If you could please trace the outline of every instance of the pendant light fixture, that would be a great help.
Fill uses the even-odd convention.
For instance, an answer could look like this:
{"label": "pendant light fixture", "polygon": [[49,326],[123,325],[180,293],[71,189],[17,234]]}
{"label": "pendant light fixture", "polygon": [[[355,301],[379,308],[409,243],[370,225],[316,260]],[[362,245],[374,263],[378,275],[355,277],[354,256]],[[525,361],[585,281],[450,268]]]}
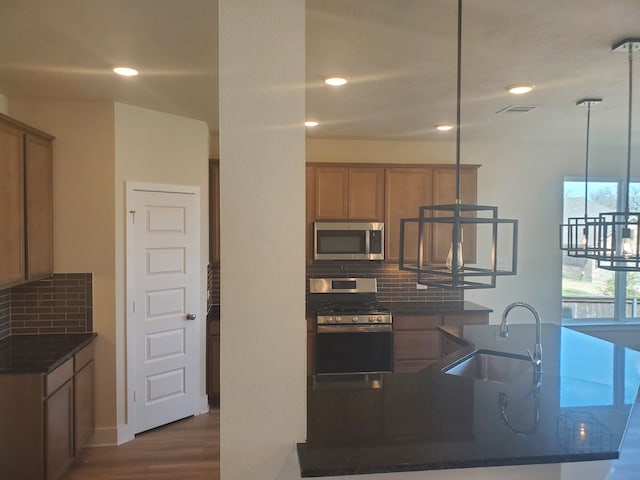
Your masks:
{"label": "pendant light fixture", "polygon": [[584,213],[583,217],[570,217],[566,224],[561,225],[560,230],[560,246],[561,250],[566,251],[568,256],[575,257],[589,258],[593,256],[597,253],[597,231],[598,217],[588,217],[588,189],[589,167],[589,152],[591,107],[597,105],[602,102],[602,98],[588,98],[577,101],[577,106],[587,106],[586,141],[585,168]]}
{"label": "pendant light fixture", "polygon": [[640,271],[640,250],[639,245],[640,219],[640,212],[632,212],[629,207],[630,199],[631,151],[632,117],[633,69],[633,55],[640,47],[640,39],[626,39],[611,47],[614,52],[628,53],[629,77],[628,112],[627,157],[625,190],[623,199],[625,206],[625,211],[601,213],[595,227],[597,231],[597,250],[592,258],[597,260],[598,268],[613,271]]}
{"label": "pendant light fixture", "polygon": [[462,0],[458,0],[457,76],[456,157],[456,204],[419,206],[418,218],[401,218],[400,231],[400,254],[399,269],[417,273],[417,283],[429,287],[465,289],[495,288],[497,275],[516,275],[517,261],[517,220],[498,219],[497,207],[461,203],[460,184],[460,150],[462,23]]}

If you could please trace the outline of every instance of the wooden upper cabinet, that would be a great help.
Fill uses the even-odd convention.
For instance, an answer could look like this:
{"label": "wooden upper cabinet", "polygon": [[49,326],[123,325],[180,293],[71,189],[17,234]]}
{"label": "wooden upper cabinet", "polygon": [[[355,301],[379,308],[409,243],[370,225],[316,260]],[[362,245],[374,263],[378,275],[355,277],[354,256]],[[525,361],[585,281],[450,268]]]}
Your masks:
{"label": "wooden upper cabinet", "polygon": [[27,257],[27,280],[33,280],[48,277],[53,274],[53,230],[52,213],[53,203],[52,180],[52,168],[53,148],[50,140],[27,133],[25,140],[25,178]]}
{"label": "wooden upper cabinet", "polygon": [[306,243],[306,263],[313,263],[313,225],[315,213],[315,192],[314,188],[315,182],[315,167],[306,165],[306,216],[305,233]]}
{"label": "wooden upper cabinet", "polygon": [[21,282],[25,280],[24,205],[24,165],[23,130],[0,121],[0,205],[3,205],[0,209],[0,288]]}
{"label": "wooden upper cabinet", "polygon": [[316,167],[314,187],[315,193],[315,220],[339,220],[348,218],[348,199],[349,177],[349,169],[345,167]]}
{"label": "wooden upper cabinet", "polygon": [[0,114],[0,206],[0,284],[2,288],[53,275],[52,169],[53,153],[52,141],[54,137]]}
{"label": "wooden upper cabinet", "polygon": [[220,263],[220,191],[219,164],[218,160],[209,159],[209,164],[209,251],[209,263]]}
{"label": "wooden upper cabinet", "polygon": [[315,170],[314,191],[314,220],[354,220],[383,221],[384,215],[384,168],[376,167],[338,167],[316,166]]}
{"label": "wooden upper cabinet", "polygon": [[[385,225],[386,261],[398,262],[400,249],[400,218],[417,218],[419,206],[432,203],[432,190],[433,176],[432,169],[427,167],[392,167],[386,169],[385,202]],[[417,252],[417,231],[411,226],[407,226],[405,245],[405,255],[410,255],[410,252]]]}
{"label": "wooden upper cabinet", "polygon": [[383,221],[384,217],[384,183],[385,173],[384,168],[376,168],[359,167],[355,168],[349,168],[349,174],[348,219],[360,220]]}
{"label": "wooden upper cabinet", "polygon": [[[456,199],[456,171],[454,166],[434,168],[433,183],[434,204],[454,204]],[[477,166],[461,166],[460,175],[460,198],[463,204],[477,204]],[[440,225],[434,227],[431,255],[435,262],[444,263],[451,245],[452,237],[451,227]],[[466,264],[475,261],[476,256],[475,227],[471,225],[463,226],[463,259]]]}

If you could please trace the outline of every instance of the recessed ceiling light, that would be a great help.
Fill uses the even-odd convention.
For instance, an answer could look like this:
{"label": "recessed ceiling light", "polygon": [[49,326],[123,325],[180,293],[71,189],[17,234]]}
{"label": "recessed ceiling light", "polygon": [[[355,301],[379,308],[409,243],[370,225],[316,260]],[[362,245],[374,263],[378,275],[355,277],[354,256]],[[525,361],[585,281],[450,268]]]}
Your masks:
{"label": "recessed ceiling light", "polygon": [[127,67],[120,66],[118,67],[114,67],[113,69],[114,73],[118,74],[118,75],[130,77],[132,76],[136,76],[139,74],[138,70],[134,69],[135,68]]}
{"label": "recessed ceiling light", "polygon": [[330,75],[322,77],[325,84],[332,86],[342,86],[348,83],[349,80],[348,77],[341,75]]}
{"label": "recessed ceiling light", "polygon": [[443,132],[449,131],[454,128],[453,127],[452,125],[444,124],[442,125],[438,125],[436,126],[436,130]]}
{"label": "recessed ceiling light", "polygon": [[509,93],[517,95],[525,94],[530,92],[534,89],[534,85],[526,85],[522,84],[524,85],[516,85],[509,87],[508,88]]}
{"label": "recessed ceiling light", "polygon": [[311,121],[305,121],[305,123],[304,123],[306,127],[315,127],[319,125],[319,122],[310,120]]}

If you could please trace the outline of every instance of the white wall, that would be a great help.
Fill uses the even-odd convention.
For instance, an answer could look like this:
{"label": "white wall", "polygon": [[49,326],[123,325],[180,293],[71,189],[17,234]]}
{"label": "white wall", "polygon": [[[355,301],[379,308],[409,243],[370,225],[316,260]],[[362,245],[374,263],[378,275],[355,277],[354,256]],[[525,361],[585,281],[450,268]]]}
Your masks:
{"label": "white wall", "polygon": [[117,420],[121,436],[120,441],[128,439],[131,432],[125,425],[129,423],[126,410],[125,274],[125,182],[132,181],[196,186],[200,187],[200,221],[201,233],[200,310],[198,314],[200,321],[200,363],[203,367],[200,378],[201,395],[205,395],[206,287],[206,266],[208,262],[208,176],[209,132],[206,123],[195,120],[123,104],[115,103],[115,231],[116,239],[115,252],[116,260],[115,279],[117,346]]}
{"label": "white wall", "polygon": [[305,415],[306,327],[304,319],[305,265],[304,232],[305,212],[304,101],[304,2],[297,0],[274,0],[267,2],[220,0],[220,96],[221,270],[221,476],[224,480],[275,479],[296,442],[305,439]]}

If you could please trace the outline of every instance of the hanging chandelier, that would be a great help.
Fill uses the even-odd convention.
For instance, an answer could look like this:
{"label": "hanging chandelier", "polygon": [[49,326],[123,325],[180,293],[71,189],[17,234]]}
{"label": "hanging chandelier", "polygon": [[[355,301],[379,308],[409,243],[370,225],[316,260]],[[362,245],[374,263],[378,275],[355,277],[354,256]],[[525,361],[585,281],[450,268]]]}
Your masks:
{"label": "hanging chandelier", "polygon": [[[517,274],[517,220],[498,219],[497,207],[463,204],[460,199],[460,149],[462,25],[462,0],[458,0],[458,7],[456,127],[456,204],[419,206],[418,218],[401,218],[400,231],[400,250],[399,269],[416,273],[417,283],[429,287],[465,289],[495,288],[497,276]],[[442,241],[450,246],[447,258],[440,258],[434,245]],[[467,238],[467,246],[463,246],[465,234]]]}
{"label": "hanging chandelier", "polygon": [[640,48],[640,39],[626,39],[611,47],[614,52],[628,53],[629,70],[628,113],[627,154],[625,193],[624,191],[624,211],[601,213],[592,228],[596,229],[596,252],[590,257],[596,260],[598,267],[606,270],[627,272],[634,271],[640,271],[640,250],[639,245],[640,219],[640,212],[630,210],[631,141],[632,127],[633,60],[633,53]]}
{"label": "hanging chandelier", "polygon": [[581,217],[572,217],[568,218],[567,223],[560,226],[560,246],[561,250],[566,251],[568,256],[573,257],[592,258],[598,252],[597,243],[597,228],[599,219],[596,217],[588,217],[588,189],[589,167],[589,150],[591,107],[597,105],[602,102],[602,98],[589,98],[580,100],[576,104],[579,106],[587,106],[586,139],[585,170],[584,215]]}

